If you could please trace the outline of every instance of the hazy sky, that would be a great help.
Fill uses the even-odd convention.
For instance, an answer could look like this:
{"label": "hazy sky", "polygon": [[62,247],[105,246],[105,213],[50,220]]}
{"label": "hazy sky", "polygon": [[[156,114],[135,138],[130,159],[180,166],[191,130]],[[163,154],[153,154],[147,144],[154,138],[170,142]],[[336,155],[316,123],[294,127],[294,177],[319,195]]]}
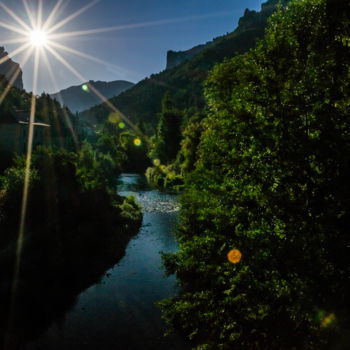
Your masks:
{"label": "hazy sky", "polygon": [[[157,73],[165,68],[166,60],[166,51],[171,50],[183,50],[211,40],[215,37],[231,32],[237,25],[238,20],[246,8],[259,10],[263,0],[101,0],[92,7],[59,29],[58,33],[121,26],[126,28],[81,36],[73,36],[63,39],[56,39],[59,44],[68,46],[78,51],[110,63],[109,65],[94,62],[86,58],[76,56],[56,48],[57,52],[65,58],[80,74],[86,80],[101,80],[108,81],[122,79],[136,82],[153,73]],[[59,89],[80,84],[81,80],[48,53],[49,59],[53,69],[55,78]],[[57,23],[91,2],[87,0],[62,0],[62,6],[55,19]],[[50,78],[49,74],[41,57],[39,68],[38,92],[55,92],[55,87]],[[18,37],[14,32],[0,27],[0,45],[5,47],[10,54],[22,44],[11,44],[5,42]],[[4,4],[14,11],[17,16],[29,23],[22,0],[1,0]],[[24,84],[27,91],[32,91],[33,77],[33,56],[24,67]],[[8,15],[4,9],[0,8],[0,22],[20,27],[16,21]],[[43,0],[43,18],[45,19],[57,2],[57,0]],[[37,13],[37,0],[27,0],[34,14]],[[23,64],[25,51],[12,59]]]}

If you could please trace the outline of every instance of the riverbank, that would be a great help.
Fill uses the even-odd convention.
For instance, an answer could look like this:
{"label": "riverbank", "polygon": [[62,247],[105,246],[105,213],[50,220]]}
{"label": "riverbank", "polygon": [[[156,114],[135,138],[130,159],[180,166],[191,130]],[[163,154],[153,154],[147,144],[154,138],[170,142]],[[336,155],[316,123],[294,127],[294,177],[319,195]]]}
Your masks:
{"label": "riverbank", "polygon": [[[5,349],[20,349],[28,342],[41,337],[54,323],[59,322],[72,307],[78,295],[89,286],[99,282],[105,271],[113,266],[124,256],[126,247],[132,237],[136,235],[141,224],[142,216],[141,212],[132,199],[117,197],[121,199],[119,206],[105,205],[94,210],[94,215],[79,217],[54,230],[43,227],[38,227],[26,233],[20,257],[18,261],[16,239],[1,247],[0,262],[0,336],[1,345],[5,342]],[[15,270],[15,264],[20,260],[18,280],[14,284]],[[92,207],[93,203],[83,202],[84,206],[88,205]],[[108,212],[103,210],[107,206]]]}
{"label": "riverbank", "polygon": [[165,279],[160,252],[177,252],[178,246],[174,232],[178,217],[178,204],[176,195],[164,193],[150,188],[143,176],[132,174],[122,174],[118,182],[118,194],[125,196],[133,195],[143,208],[143,220],[139,233],[131,239],[121,260],[111,268],[105,272],[100,280],[80,294],[60,322],[55,321],[46,332],[36,340],[27,344],[24,350],[49,349],[63,349],[67,350],[84,348],[88,350],[97,349],[109,350],[140,349],[159,350],[157,349],[182,350],[188,348],[181,338],[174,336],[167,338],[163,336],[167,326],[161,317],[160,311],[154,304],[161,299],[175,295],[176,291],[176,284],[174,276]]}

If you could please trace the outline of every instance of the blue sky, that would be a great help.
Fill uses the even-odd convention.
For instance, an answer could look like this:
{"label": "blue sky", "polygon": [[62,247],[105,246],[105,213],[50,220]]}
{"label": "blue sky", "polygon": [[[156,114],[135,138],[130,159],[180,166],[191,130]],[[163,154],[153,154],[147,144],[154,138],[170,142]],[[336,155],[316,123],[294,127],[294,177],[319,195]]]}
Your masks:
{"label": "blue sky", "polygon": [[[126,25],[127,28],[77,37],[73,37],[57,40],[62,45],[66,45],[74,49],[110,63],[110,65],[97,63],[75,55],[56,49],[80,74],[85,80],[101,80],[108,81],[122,79],[136,82],[153,73],[157,73],[165,68],[166,60],[166,51],[171,50],[184,50],[213,39],[213,38],[233,31],[246,8],[259,10],[263,0],[126,0],[100,0],[97,4],[58,30],[62,32],[67,32]],[[53,57],[49,57],[59,89],[82,83],[81,79],[75,76]],[[89,0],[63,0],[61,10],[55,21],[60,21],[89,3]],[[39,76],[37,92],[52,92],[56,90],[42,59],[39,66]],[[22,19],[29,22],[21,0],[1,0]],[[0,45],[5,46],[8,52],[12,52],[21,44],[3,44],[15,37],[14,33],[6,29],[0,28]],[[27,91],[32,91],[33,77],[33,59],[31,58],[23,69],[24,73],[24,84]],[[18,26],[15,21],[4,10],[0,8],[0,22]],[[55,0],[44,0],[43,12],[45,17],[58,1]],[[33,12],[36,12],[37,0],[27,0]],[[24,53],[14,57],[15,61],[23,63]],[[146,24],[132,28],[133,24],[146,23]],[[150,22],[160,22],[160,23],[151,25]]]}

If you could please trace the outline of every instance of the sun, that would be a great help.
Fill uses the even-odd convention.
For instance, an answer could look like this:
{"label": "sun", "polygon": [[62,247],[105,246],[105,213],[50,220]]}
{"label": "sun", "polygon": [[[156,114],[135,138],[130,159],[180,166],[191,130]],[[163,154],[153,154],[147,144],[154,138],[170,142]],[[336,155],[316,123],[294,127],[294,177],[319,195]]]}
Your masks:
{"label": "sun", "polygon": [[31,45],[38,48],[43,47],[47,44],[47,33],[43,30],[32,30],[29,36]]}

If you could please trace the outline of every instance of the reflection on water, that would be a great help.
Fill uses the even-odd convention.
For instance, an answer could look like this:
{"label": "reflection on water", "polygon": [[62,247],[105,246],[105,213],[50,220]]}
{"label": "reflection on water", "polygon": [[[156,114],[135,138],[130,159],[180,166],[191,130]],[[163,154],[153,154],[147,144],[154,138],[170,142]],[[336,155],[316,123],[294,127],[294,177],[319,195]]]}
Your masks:
{"label": "reflection on water", "polygon": [[27,345],[24,349],[103,349],[107,350],[142,349],[188,349],[182,340],[176,337],[164,338],[163,334],[166,327],[158,310],[153,303],[174,294],[175,290],[175,281],[173,277],[165,278],[159,251],[172,252],[177,251],[177,244],[175,240],[173,230],[176,223],[178,206],[176,196],[149,189],[143,176],[132,174],[124,174],[119,178],[118,192],[124,195],[133,194],[144,207],[144,215],[142,227],[138,235],[130,241],[124,257],[114,267],[107,271],[99,283],[81,293],[73,307],[60,322],[55,324],[38,340]]}
{"label": "reflection on water", "polygon": [[142,206],[144,213],[160,212],[165,213],[177,212],[179,209],[179,205],[177,200],[177,196],[173,194],[169,194],[155,190],[150,190],[144,177],[139,176],[134,174],[124,174],[119,178],[118,191],[120,195],[124,196],[133,195]]}

